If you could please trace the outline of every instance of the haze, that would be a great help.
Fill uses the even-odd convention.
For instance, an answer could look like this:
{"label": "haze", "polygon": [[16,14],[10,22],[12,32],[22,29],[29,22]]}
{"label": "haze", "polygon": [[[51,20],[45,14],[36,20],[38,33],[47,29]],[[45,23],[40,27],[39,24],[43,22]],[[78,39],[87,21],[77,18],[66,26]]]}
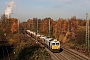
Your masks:
{"label": "haze", "polygon": [[[47,17],[51,17],[52,19],[57,20],[59,18],[71,18],[72,16],[76,16],[78,18],[85,19],[85,15],[86,13],[90,14],[90,0],[15,0],[16,6],[15,14],[12,14],[11,17],[13,17],[17,18],[21,21],[25,21],[29,19],[35,18],[39,18],[43,19]],[[7,8],[6,2],[9,2],[13,0],[0,0],[0,15],[4,14],[5,13],[5,9]]]}

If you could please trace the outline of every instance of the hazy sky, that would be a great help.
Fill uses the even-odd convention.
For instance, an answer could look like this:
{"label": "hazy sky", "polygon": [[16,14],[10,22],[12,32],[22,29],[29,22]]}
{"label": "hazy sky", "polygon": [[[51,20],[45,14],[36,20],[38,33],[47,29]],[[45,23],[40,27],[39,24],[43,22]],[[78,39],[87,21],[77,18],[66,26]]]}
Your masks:
{"label": "hazy sky", "polygon": [[[90,16],[90,0],[15,0],[16,6],[16,11],[15,9],[16,13],[11,15],[13,17],[15,17],[22,21],[25,21],[30,18],[31,19],[36,17],[39,18],[44,19],[42,18],[50,17],[55,20],[59,18],[71,18],[72,16],[76,16],[78,18],[85,19],[86,13],[87,11],[89,14],[89,18]],[[0,15],[4,13],[6,8],[7,7],[6,2],[10,2],[13,0],[0,0]]]}

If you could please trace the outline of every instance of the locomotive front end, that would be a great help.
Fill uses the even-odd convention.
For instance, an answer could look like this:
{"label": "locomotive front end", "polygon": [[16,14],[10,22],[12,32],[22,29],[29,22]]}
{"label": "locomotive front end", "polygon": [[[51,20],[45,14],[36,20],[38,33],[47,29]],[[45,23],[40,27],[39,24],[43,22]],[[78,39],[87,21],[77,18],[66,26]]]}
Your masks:
{"label": "locomotive front end", "polygon": [[60,42],[55,40],[51,42],[51,50],[54,52],[59,52],[60,50]]}

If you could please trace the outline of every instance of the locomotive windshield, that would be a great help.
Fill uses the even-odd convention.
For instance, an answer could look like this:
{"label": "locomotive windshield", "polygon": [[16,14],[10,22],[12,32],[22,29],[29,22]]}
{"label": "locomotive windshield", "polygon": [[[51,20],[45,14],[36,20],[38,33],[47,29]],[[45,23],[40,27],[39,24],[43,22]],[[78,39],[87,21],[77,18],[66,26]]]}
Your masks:
{"label": "locomotive windshield", "polygon": [[59,43],[56,43],[56,45],[59,45]]}
{"label": "locomotive windshield", "polygon": [[55,43],[52,43],[52,45],[55,45]]}

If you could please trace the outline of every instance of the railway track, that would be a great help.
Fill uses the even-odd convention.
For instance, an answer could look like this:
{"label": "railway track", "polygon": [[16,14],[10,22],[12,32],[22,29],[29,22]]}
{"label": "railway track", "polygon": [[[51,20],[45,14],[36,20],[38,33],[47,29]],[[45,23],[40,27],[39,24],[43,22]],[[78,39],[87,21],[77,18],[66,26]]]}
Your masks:
{"label": "railway track", "polygon": [[71,60],[90,60],[90,58],[80,53],[73,50],[69,49],[63,47],[64,51],[64,53],[65,53],[71,56],[72,57]]}
{"label": "railway track", "polygon": [[54,55],[56,55],[59,59],[60,60],[68,60],[68,58],[67,58],[63,55],[58,53],[54,53]]}
{"label": "railway track", "polygon": [[52,60],[90,60],[90,58],[87,57],[83,55],[80,55],[80,54],[70,50],[65,48],[63,48],[63,51],[59,53],[55,53],[51,52],[48,48],[44,48],[50,53]]}
{"label": "railway track", "polygon": [[68,60],[68,58],[67,58],[63,55],[59,53],[55,53],[51,52],[48,48],[45,48],[49,53],[51,56],[52,60]]}
{"label": "railway track", "polygon": [[[64,47],[62,47],[63,51],[58,53],[54,53],[49,50],[49,49],[45,47],[46,50],[50,53],[52,60],[90,60],[90,58],[86,57],[87,56],[82,55],[79,53],[77,53],[73,50],[68,49]],[[34,38],[32,36],[32,38],[35,42],[39,43],[41,42],[39,42]],[[31,37],[30,35],[29,37]]]}

